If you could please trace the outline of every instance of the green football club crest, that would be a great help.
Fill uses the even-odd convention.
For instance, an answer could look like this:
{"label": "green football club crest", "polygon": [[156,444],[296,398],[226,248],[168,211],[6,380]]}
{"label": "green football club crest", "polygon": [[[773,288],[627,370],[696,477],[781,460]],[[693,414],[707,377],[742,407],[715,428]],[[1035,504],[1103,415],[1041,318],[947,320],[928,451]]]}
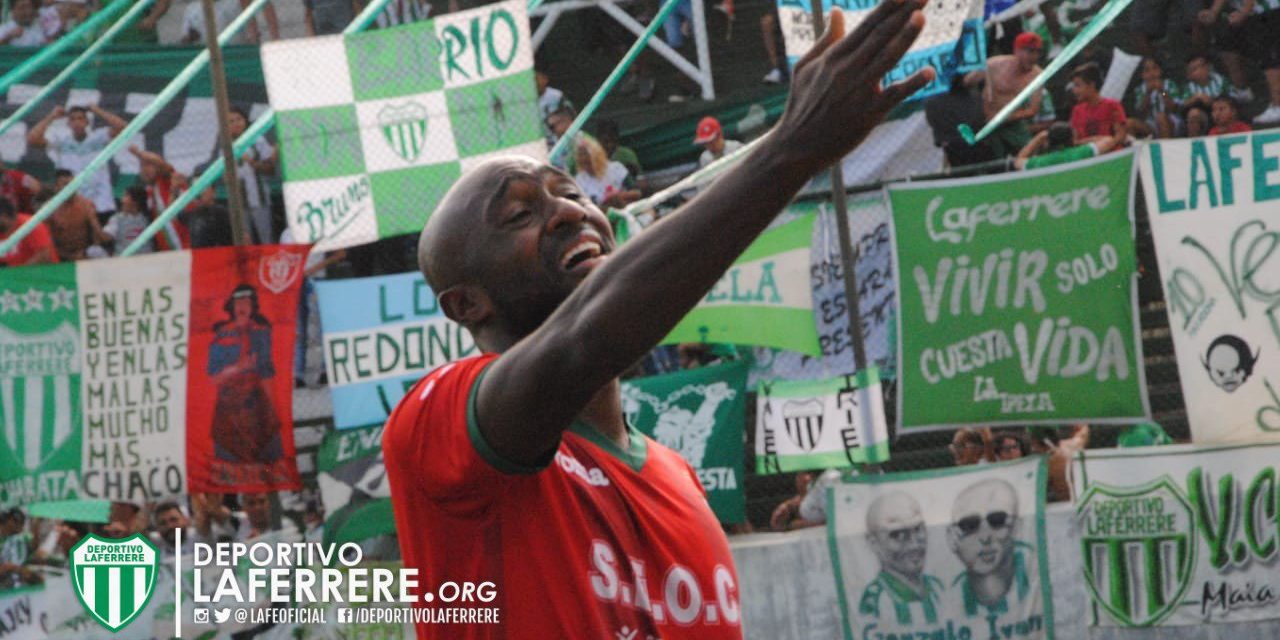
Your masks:
{"label": "green football club crest", "polygon": [[1099,484],[1089,486],[1076,509],[1082,530],[1085,581],[1092,599],[1121,624],[1136,627],[1154,626],[1165,619],[1179,606],[1192,580],[1196,553],[1195,518],[1190,502],[1168,476],[1137,487],[1116,487]]}
{"label": "green football club crest", "polygon": [[401,106],[385,105],[378,114],[378,122],[386,140],[395,153],[407,162],[413,163],[425,148],[427,136],[428,114],[426,107],[418,103],[410,101]]}
{"label": "green football club crest", "polygon": [[145,607],[154,590],[159,564],[159,553],[155,546],[139,533],[123,539],[105,539],[90,533],[71,549],[69,562],[75,593],[91,616],[110,631],[118,631],[134,620]]}

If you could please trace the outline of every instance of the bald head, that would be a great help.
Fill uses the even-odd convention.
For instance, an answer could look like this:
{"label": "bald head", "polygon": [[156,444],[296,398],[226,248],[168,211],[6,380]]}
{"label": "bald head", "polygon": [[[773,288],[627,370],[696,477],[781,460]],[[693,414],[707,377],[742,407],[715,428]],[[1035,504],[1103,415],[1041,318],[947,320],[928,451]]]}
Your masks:
{"label": "bald head", "polygon": [[1010,484],[1003,480],[994,478],[980,481],[962,491],[957,497],[953,505],[952,521],[958,521],[967,516],[982,514],[992,511],[1003,511],[1011,515],[1016,516],[1018,512],[1018,500],[1016,492]]}
{"label": "bald head", "polygon": [[882,495],[875,499],[869,508],[867,514],[867,530],[873,532],[880,532],[915,526],[923,522],[922,509],[916,500],[908,494],[898,491],[893,491]]}
{"label": "bald head", "polygon": [[548,168],[527,156],[503,156],[488,160],[466,172],[449,190],[429,219],[420,236],[417,255],[419,267],[432,290],[438,293],[475,276],[471,269],[474,252],[470,245],[470,239],[495,201],[501,198],[511,178],[517,176],[536,178],[539,171]]}

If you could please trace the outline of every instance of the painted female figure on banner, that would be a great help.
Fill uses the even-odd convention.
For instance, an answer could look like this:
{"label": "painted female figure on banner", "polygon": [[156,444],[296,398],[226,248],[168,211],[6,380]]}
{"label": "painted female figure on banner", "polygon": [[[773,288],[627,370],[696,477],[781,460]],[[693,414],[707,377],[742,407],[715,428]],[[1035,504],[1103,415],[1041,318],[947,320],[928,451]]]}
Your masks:
{"label": "painted female figure on banner", "polygon": [[214,325],[214,340],[210,346],[207,371],[217,390],[213,419],[212,436],[216,457],[227,462],[248,462],[269,463],[281,459],[283,452],[280,436],[280,422],[271,399],[269,380],[276,375],[272,360],[271,323],[261,313],[257,291],[250,284],[240,284],[233,291],[224,305],[228,318]]}

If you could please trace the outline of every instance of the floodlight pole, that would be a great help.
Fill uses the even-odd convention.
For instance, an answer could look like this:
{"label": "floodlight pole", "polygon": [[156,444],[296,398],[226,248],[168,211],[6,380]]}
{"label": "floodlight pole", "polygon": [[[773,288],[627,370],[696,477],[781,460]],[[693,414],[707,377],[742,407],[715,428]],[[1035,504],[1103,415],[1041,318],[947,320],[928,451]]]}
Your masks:
{"label": "floodlight pole", "polygon": [[[242,246],[246,244],[245,205],[238,174],[236,161],[232,147],[233,140],[229,133],[230,104],[221,48],[218,42],[214,4],[214,0],[201,0],[205,25],[205,37],[210,56],[210,75],[214,93],[219,131],[218,141],[226,170],[223,175],[227,192],[231,231],[235,245]],[[275,240],[271,238],[259,238],[260,243],[268,244]]]}
{"label": "floodlight pole", "polygon": [[[831,192],[839,241],[841,264],[846,305],[849,310],[849,330],[853,351],[855,371],[864,371],[867,367],[867,362],[855,271],[857,256],[852,246],[851,232],[847,215],[846,188],[843,180],[841,159],[830,170]],[[822,0],[811,0],[811,8],[814,24],[814,47],[821,38],[824,31],[824,13],[822,7]]]}

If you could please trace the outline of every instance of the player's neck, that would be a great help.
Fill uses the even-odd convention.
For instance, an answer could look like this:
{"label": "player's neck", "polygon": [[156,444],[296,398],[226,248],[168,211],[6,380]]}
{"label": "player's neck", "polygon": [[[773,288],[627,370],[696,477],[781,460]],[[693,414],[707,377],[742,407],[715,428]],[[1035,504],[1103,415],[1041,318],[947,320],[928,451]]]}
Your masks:
{"label": "player's neck", "polygon": [[597,392],[579,414],[579,419],[598,431],[622,449],[626,451],[629,447],[629,437],[622,413],[620,394],[620,384],[618,379],[613,379]]}

